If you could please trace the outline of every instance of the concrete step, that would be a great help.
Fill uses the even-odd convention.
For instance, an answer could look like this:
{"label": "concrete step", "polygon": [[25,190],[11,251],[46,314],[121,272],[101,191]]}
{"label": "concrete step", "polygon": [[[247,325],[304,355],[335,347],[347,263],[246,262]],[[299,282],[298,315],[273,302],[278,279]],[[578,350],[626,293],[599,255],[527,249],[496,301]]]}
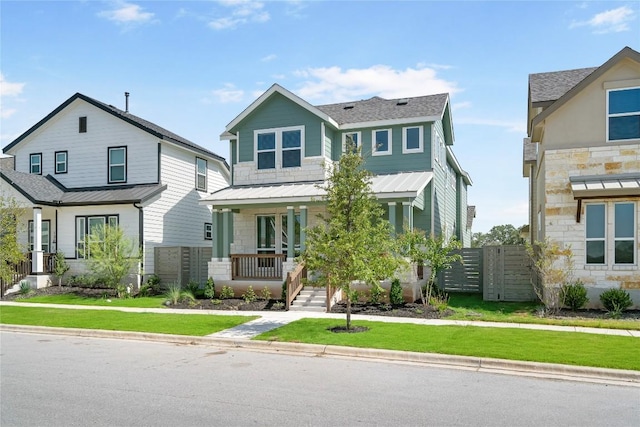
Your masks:
{"label": "concrete step", "polygon": [[313,311],[322,312],[326,311],[326,292],[325,288],[304,287],[293,302],[289,310],[300,311]]}
{"label": "concrete step", "polygon": [[297,311],[318,312],[324,312],[326,311],[326,307],[314,306],[301,306],[291,305],[289,310],[292,311]]}

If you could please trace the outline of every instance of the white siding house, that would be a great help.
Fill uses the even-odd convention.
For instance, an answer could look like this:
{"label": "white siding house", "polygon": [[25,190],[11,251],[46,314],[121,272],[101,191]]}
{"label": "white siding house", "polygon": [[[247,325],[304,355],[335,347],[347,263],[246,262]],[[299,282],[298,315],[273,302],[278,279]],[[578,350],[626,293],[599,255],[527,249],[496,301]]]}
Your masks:
{"label": "white siding house", "polygon": [[158,246],[181,246],[202,247],[211,245],[211,208],[197,203],[201,197],[228,185],[230,178],[229,166],[222,157],[156,125],[122,110],[77,93],[3,149],[4,154],[13,156],[13,162],[3,162],[0,171],[0,194],[12,197],[33,210],[23,220],[27,231],[20,236],[21,241],[29,244],[33,260],[32,271],[38,286],[43,286],[47,279],[46,266],[47,253],[62,252],[72,268],[71,274],[81,274],[85,269],[82,241],[93,225],[101,223],[118,223],[131,238],[140,244],[143,254],[140,272],[144,275],[154,274],[154,248]]}

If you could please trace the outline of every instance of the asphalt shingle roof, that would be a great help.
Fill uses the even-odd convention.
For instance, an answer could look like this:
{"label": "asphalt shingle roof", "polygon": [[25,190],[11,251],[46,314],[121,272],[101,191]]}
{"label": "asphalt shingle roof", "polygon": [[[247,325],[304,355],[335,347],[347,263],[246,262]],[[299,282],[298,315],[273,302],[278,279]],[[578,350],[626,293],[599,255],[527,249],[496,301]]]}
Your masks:
{"label": "asphalt shingle roof", "polygon": [[147,184],[118,186],[107,188],[95,188],[67,189],[50,176],[46,176],[24,173],[9,169],[1,169],[0,177],[19,191],[34,203],[49,205],[90,205],[132,203],[141,202],[165,190],[167,185],[157,184]]}
{"label": "asphalt shingle roof", "polygon": [[529,84],[531,99],[531,103],[555,101],[561,97],[585,78],[595,71],[598,67],[585,68],[570,70],[532,74],[529,75]]}
{"label": "asphalt shingle roof", "polygon": [[386,120],[416,118],[417,117],[440,117],[444,110],[448,97],[447,93],[409,98],[388,99],[384,99],[377,96],[369,99],[360,101],[339,103],[315,106],[320,110],[332,118],[340,125],[352,123],[359,123]]}

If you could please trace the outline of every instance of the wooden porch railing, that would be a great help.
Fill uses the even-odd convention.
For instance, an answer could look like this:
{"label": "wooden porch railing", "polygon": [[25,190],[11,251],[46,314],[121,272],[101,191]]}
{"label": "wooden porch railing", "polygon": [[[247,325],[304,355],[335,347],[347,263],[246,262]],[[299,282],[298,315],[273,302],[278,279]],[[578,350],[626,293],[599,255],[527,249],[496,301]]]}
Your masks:
{"label": "wooden porch railing", "polygon": [[286,284],[286,292],[285,309],[288,311],[292,302],[300,292],[304,286],[303,279],[306,279],[307,275],[307,270],[304,263],[299,263],[293,271],[287,273]]}
{"label": "wooden porch railing", "polygon": [[232,280],[282,280],[283,274],[283,263],[286,258],[286,254],[232,254],[231,258]]}
{"label": "wooden porch railing", "polygon": [[[0,278],[0,298],[3,298],[7,290],[23,279],[27,276],[32,273],[32,253],[30,252],[25,255],[25,259],[17,264],[12,264],[11,267],[13,271],[9,281],[5,281]],[[43,273],[50,274],[53,272],[55,265],[55,253],[43,253]]]}

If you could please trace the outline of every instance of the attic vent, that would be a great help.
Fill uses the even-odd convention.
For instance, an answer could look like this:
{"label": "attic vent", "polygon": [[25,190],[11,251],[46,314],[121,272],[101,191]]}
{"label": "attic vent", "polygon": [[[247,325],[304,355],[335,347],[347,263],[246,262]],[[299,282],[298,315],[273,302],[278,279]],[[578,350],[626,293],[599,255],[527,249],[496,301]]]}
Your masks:
{"label": "attic vent", "polygon": [[343,107],[345,110],[352,109],[354,108],[354,104],[347,104]]}
{"label": "attic vent", "polygon": [[400,99],[397,101],[397,105],[407,105],[408,101],[405,97],[404,99]]}

